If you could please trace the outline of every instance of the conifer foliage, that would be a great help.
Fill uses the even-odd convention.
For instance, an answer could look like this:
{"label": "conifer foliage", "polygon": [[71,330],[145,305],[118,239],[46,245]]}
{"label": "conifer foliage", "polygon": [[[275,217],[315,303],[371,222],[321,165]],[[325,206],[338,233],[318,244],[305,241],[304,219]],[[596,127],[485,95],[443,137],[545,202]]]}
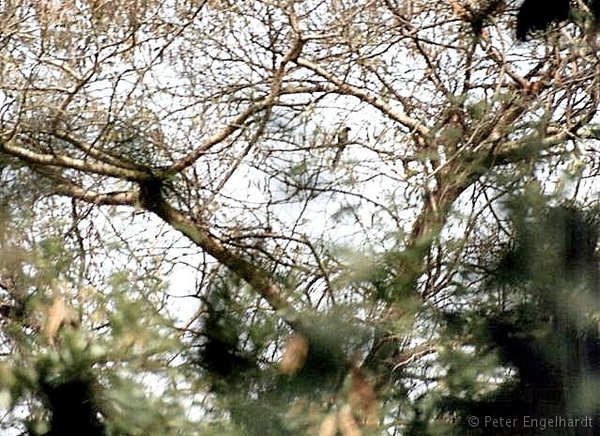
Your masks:
{"label": "conifer foliage", "polygon": [[[454,392],[441,403],[446,411],[459,416],[465,432],[479,430],[468,424],[469,417],[477,417],[480,423],[497,419],[512,420],[517,426],[506,427],[482,426],[482,434],[533,434],[534,429],[527,429],[523,416],[539,419],[596,417],[600,409],[600,404],[590,389],[600,383],[600,340],[596,321],[600,308],[599,258],[596,253],[598,238],[597,211],[585,211],[571,204],[537,207],[521,198],[510,203],[514,232],[514,238],[504,253],[500,253],[483,291],[490,303],[473,313],[446,314],[448,331],[471,339],[471,345],[475,347],[473,360],[493,362],[492,366],[508,370],[480,392],[474,392],[466,399],[460,395],[466,388],[465,380],[456,383]],[[464,367],[454,362],[450,364],[449,377],[459,374]],[[573,434],[591,434],[589,428],[580,428]],[[564,434],[564,428],[559,428],[549,434]]]}

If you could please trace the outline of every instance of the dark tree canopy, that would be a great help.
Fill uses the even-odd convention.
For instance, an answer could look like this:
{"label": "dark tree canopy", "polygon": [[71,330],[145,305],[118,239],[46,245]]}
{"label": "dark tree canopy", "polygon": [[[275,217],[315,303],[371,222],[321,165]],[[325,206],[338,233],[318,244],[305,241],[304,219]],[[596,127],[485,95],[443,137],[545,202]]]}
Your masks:
{"label": "dark tree canopy", "polygon": [[516,34],[518,39],[524,41],[530,33],[541,30],[545,30],[553,23],[559,23],[568,19],[570,8],[570,0],[525,0],[520,7],[517,15]]}
{"label": "dark tree canopy", "polygon": [[[538,419],[591,417],[592,421],[600,417],[600,404],[588,397],[587,388],[600,377],[600,335],[594,322],[586,318],[586,311],[596,312],[600,306],[600,263],[596,251],[598,240],[597,210],[584,212],[572,205],[550,207],[542,210],[520,204],[527,212],[513,213],[516,231],[509,250],[501,256],[486,287],[490,291],[495,287],[511,291],[505,310],[483,311],[464,324],[451,315],[447,318],[450,330],[473,337],[481,360],[489,353],[496,354],[501,363],[515,371],[496,389],[479,400],[450,398],[442,404],[448,412],[459,412],[467,432],[469,428],[467,419],[471,416],[514,420],[516,427],[487,428],[485,434],[493,435],[528,434],[537,430],[527,428],[523,415]],[[571,431],[578,435],[599,434],[592,427],[585,426]],[[548,429],[548,434],[557,435],[565,434],[565,428]]]}
{"label": "dark tree canopy", "polygon": [[[547,30],[553,24],[558,24],[566,21],[574,15],[571,11],[572,0],[524,0],[518,10],[516,26],[516,35],[519,40],[524,41],[534,32]],[[600,0],[587,0],[586,4],[589,8],[596,21],[600,21]]]}

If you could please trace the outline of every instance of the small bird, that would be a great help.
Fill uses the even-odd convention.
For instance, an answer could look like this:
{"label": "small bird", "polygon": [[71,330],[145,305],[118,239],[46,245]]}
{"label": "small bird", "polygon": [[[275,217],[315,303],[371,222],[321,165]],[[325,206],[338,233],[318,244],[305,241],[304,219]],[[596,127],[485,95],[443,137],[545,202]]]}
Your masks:
{"label": "small bird", "polygon": [[337,146],[338,148],[332,162],[332,168],[336,167],[340,159],[342,154],[348,143],[349,130],[350,132],[351,128],[346,125],[338,134],[337,139]]}

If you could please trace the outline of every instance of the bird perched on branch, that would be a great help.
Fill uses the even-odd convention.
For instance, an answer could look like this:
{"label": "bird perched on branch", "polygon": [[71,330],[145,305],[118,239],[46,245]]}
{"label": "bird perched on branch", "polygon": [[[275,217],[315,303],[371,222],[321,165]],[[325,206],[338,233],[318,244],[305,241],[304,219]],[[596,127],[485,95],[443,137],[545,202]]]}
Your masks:
{"label": "bird perched on branch", "polygon": [[336,153],[332,162],[332,168],[336,167],[340,159],[342,154],[348,143],[349,132],[351,128],[345,125],[339,132],[337,138],[337,149]]}

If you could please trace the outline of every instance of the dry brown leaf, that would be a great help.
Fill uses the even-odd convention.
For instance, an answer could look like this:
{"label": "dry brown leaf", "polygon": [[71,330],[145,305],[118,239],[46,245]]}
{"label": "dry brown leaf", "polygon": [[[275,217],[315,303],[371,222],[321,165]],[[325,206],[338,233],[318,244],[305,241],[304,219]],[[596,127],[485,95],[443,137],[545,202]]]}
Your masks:
{"label": "dry brown leaf", "polygon": [[48,343],[53,346],[55,345],[55,340],[61,327],[66,324],[77,327],[79,323],[77,318],[74,312],[67,304],[66,300],[63,295],[65,287],[65,284],[61,283],[54,287],[52,304],[47,308],[42,329],[42,333]]}
{"label": "dry brown leaf", "polygon": [[63,323],[69,316],[69,310],[66,305],[64,298],[60,296],[56,296],[52,304],[48,309],[44,327],[44,336],[50,345],[54,345],[54,341],[59,329]]}
{"label": "dry brown leaf", "polygon": [[318,436],[336,436],[338,427],[337,422],[337,415],[334,413],[330,413],[325,417],[321,423],[319,430]]}
{"label": "dry brown leaf", "polygon": [[469,12],[466,7],[456,0],[449,0],[453,15],[459,18],[465,20],[469,20],[470,16]]}
{"label": "dry brown leaf", "polygon": [[296,373],[304,366],[309,350],[309,345],[307,340],[303,335],[296,333],[290,337],[285,347],[281,361],[279,363],[279,369],[281,373],[288,375],[292,375]]}
{"label": "dry brown leaf", "polygon": [[358,367],[353,365],[351,370],[352,374],[351,379],[351,389],[349,397],[349,403],[353,410],[359,411],[364,420],[364,422],[368,427],[373,428],[377,427],[378,423],[378,407],[376,394],[371,384],[366,378]]}
{"label": "dry brown leaf", "polygon": [[362,433],[357,424],[352,413],[352,410],[350,406],[346,404],[342,408],[339,413],[339,418],[338,420],[340,432],[341,432],[343,436],[362,436]]}

